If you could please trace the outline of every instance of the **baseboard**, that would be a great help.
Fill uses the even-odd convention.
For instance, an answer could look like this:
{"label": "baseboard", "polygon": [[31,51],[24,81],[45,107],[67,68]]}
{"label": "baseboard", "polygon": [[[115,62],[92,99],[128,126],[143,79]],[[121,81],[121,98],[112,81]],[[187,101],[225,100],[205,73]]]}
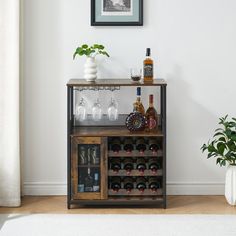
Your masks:
{"label": "baseboard", "polygon": [[[168,183],[167,184],[167,194],[170,195],[223,195],[224,193],[224,183],[208,182],[193,182],[195,183],[187,182],[170,182]],[[23,191],[24,195],[40,196],[47,195],[66,195],[67,193],[67,188],[66,183],[60,182],[25,182]]]}

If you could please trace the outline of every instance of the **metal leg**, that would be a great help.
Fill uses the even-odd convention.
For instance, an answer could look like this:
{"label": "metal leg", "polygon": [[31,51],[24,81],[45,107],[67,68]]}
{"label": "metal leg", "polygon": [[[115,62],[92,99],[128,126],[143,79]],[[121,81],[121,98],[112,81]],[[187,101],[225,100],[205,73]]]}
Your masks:
{"label": "metal leg", "polygon": [[161,111],[162,123],[163,141],[163,194],[164,200],[163,207],[165,210],[167,202],[166,193],[166,171],[167,173],[166,160],[167,155],[166,152],[166,141],[167,139],[166,134],[167,136],[166,127],[166,86],[165,85],[161,86]]}
{"label": "metal leg", "polygon": [[72,127],[73,115],[73,87],[69,87],[68,85],[67,90],[67,208],[70,209],[71,191],[71,147],[70,136]]}

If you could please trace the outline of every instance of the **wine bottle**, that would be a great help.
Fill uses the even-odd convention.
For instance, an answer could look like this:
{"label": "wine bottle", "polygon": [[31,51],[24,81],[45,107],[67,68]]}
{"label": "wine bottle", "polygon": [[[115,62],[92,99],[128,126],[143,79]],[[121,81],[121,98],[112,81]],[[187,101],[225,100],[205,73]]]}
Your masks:
{"label": "wine bottle", "polygon": [[121,168],[121,160],[118,156],[118,158],[111,158],[110,161],[110,170],[111,168],[114,172],[118,172]]}
{"label": "wine bottle", "polygon": [[147,129],[150,131],[155,130],[157,127],[157,113],[155,107],[154,109],[153,101],[153,97],[152,93],[149,97],[149,107],[146,112],[147,124]]}
{"label": "wine bottle", "polygon": [[121,142],[120,138],[113,138],[111,142],[111,150],[114,152],[119,152],[121,149]]}
{"label": "wine bottle", "polygon": [[130,157],[131,158],[127,157],[129,158],[125,158],[123,162],[124,166],[124,169],[128,172],[126,173],[130,173],[133,169],[134,167],[133,159]]}
{"label": "wine bottle", "polygon": [[144,82],[153,82],[153,77],[154,71],[153,64],[154,64],[152,59],[151,58],[151,50],[152,49],[148,48],[146,50],[146,60],[145,58],[143,65],[144,63],[143,67],[144,77]]}
{"label": "wine bottle", "polygon": [[160,184],[157,179],[156,177],[149,177],[148,181],[148,185],[149,189],[150,189],[155,192],[160,188]]}
{"label": "wine bottle", "polygon": [[158,140],[155,138],[150,138],[149,141],[148,146],[149,144],[149,150],[151,150],[153,152],[157,152],[160,147],[159,148]]}
{"label": "wine bottle", "polygon": [[146,163],[144,158],[142,157],[140,158],[138,158],[136,163],[136,167],[140,172],[144,172],[146,169]]}
{"label": "wine bottle", "polygon": [[138,138],[136,141],[136,149],[140,152],[142,153],[143,152],[146,150],[146,143],[144,138]]}
{"label": "wine bottle", "polygon": [[121,188],[121,178],[119,177],[113,177],[111,180],[111,184],[110,185],[112,190],[118,192]]}
{"label": "wine bottle", "polygon": [[89,167],[88,169],[88,173],[86,177],[85,178],[85,192],[92,192],[93,190],[93,179],[91,175],[91,171]]}
{"label": "wine bottle", "polygon": [[99,181],[99,174],[97,173],[94,174],[93,190],[95,192],[99,192],[100,188]]}
{"label": "wine bottle", "polygon": [[145,110],[143,105],[141,101],[141,87],[137,87],[137,98],[134,104],[134,111],[136,110],[143,115],[145,115]]}
{"label": "wine bottle", "polygon": [[148,162],[148,168],[153,172],[157,172],[158,169],[160,169],[160,166],[158,162],[157,158],[150,158]]}
{"label": "wine bottle", "polygon": [[125,177],[123,181],[124,185],[124,189],[126,189],[129,193],[134,187],[134,182],[132,177]]}
{"label": "wine bottle", "polygon": [[136,187],[139,191],[144,192],[144,191],[146,188],[146,179],[143,177],[138,177],[136,180]]}
{"label": "wine bottle", "polygon": [[131,152],[132,152],[134,148],[133,145],[133,139],[131,138],[126,138],[124,141],[124,149],[125,151],[130,153]]}

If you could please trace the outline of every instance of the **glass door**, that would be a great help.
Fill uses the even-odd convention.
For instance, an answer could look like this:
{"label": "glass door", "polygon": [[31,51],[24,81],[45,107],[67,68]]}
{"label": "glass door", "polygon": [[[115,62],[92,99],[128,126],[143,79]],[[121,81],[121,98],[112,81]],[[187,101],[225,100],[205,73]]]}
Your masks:
{"label": "glass door", "polygon": [[106,139],[99,137],[73,137],[72,146],[72,194],[74,199],[85,199],[89,200],[96,199],[106,199],[107,195],[106,186],[106,155],[105,151]]}

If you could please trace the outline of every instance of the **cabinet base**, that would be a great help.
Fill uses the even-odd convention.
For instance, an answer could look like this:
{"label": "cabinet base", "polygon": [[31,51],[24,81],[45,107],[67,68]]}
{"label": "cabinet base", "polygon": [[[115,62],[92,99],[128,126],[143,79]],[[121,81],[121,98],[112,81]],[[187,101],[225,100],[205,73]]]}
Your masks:
{"label": "cabinet base", "polygon": [[68,203],[68,209],[71,209],[72,204],[73,205],[77,206],[74,208],[85,207],[105,207],[110,206],[110,207],[114,206],[119,207],[150,207],[155,208],[153,207],[160,208],[166,208],[166,200],[162,198],[156,198],[155,200],[149,199],[140,199],[136,198],[138,199],[118,199],[98,200],[70,200]]}

